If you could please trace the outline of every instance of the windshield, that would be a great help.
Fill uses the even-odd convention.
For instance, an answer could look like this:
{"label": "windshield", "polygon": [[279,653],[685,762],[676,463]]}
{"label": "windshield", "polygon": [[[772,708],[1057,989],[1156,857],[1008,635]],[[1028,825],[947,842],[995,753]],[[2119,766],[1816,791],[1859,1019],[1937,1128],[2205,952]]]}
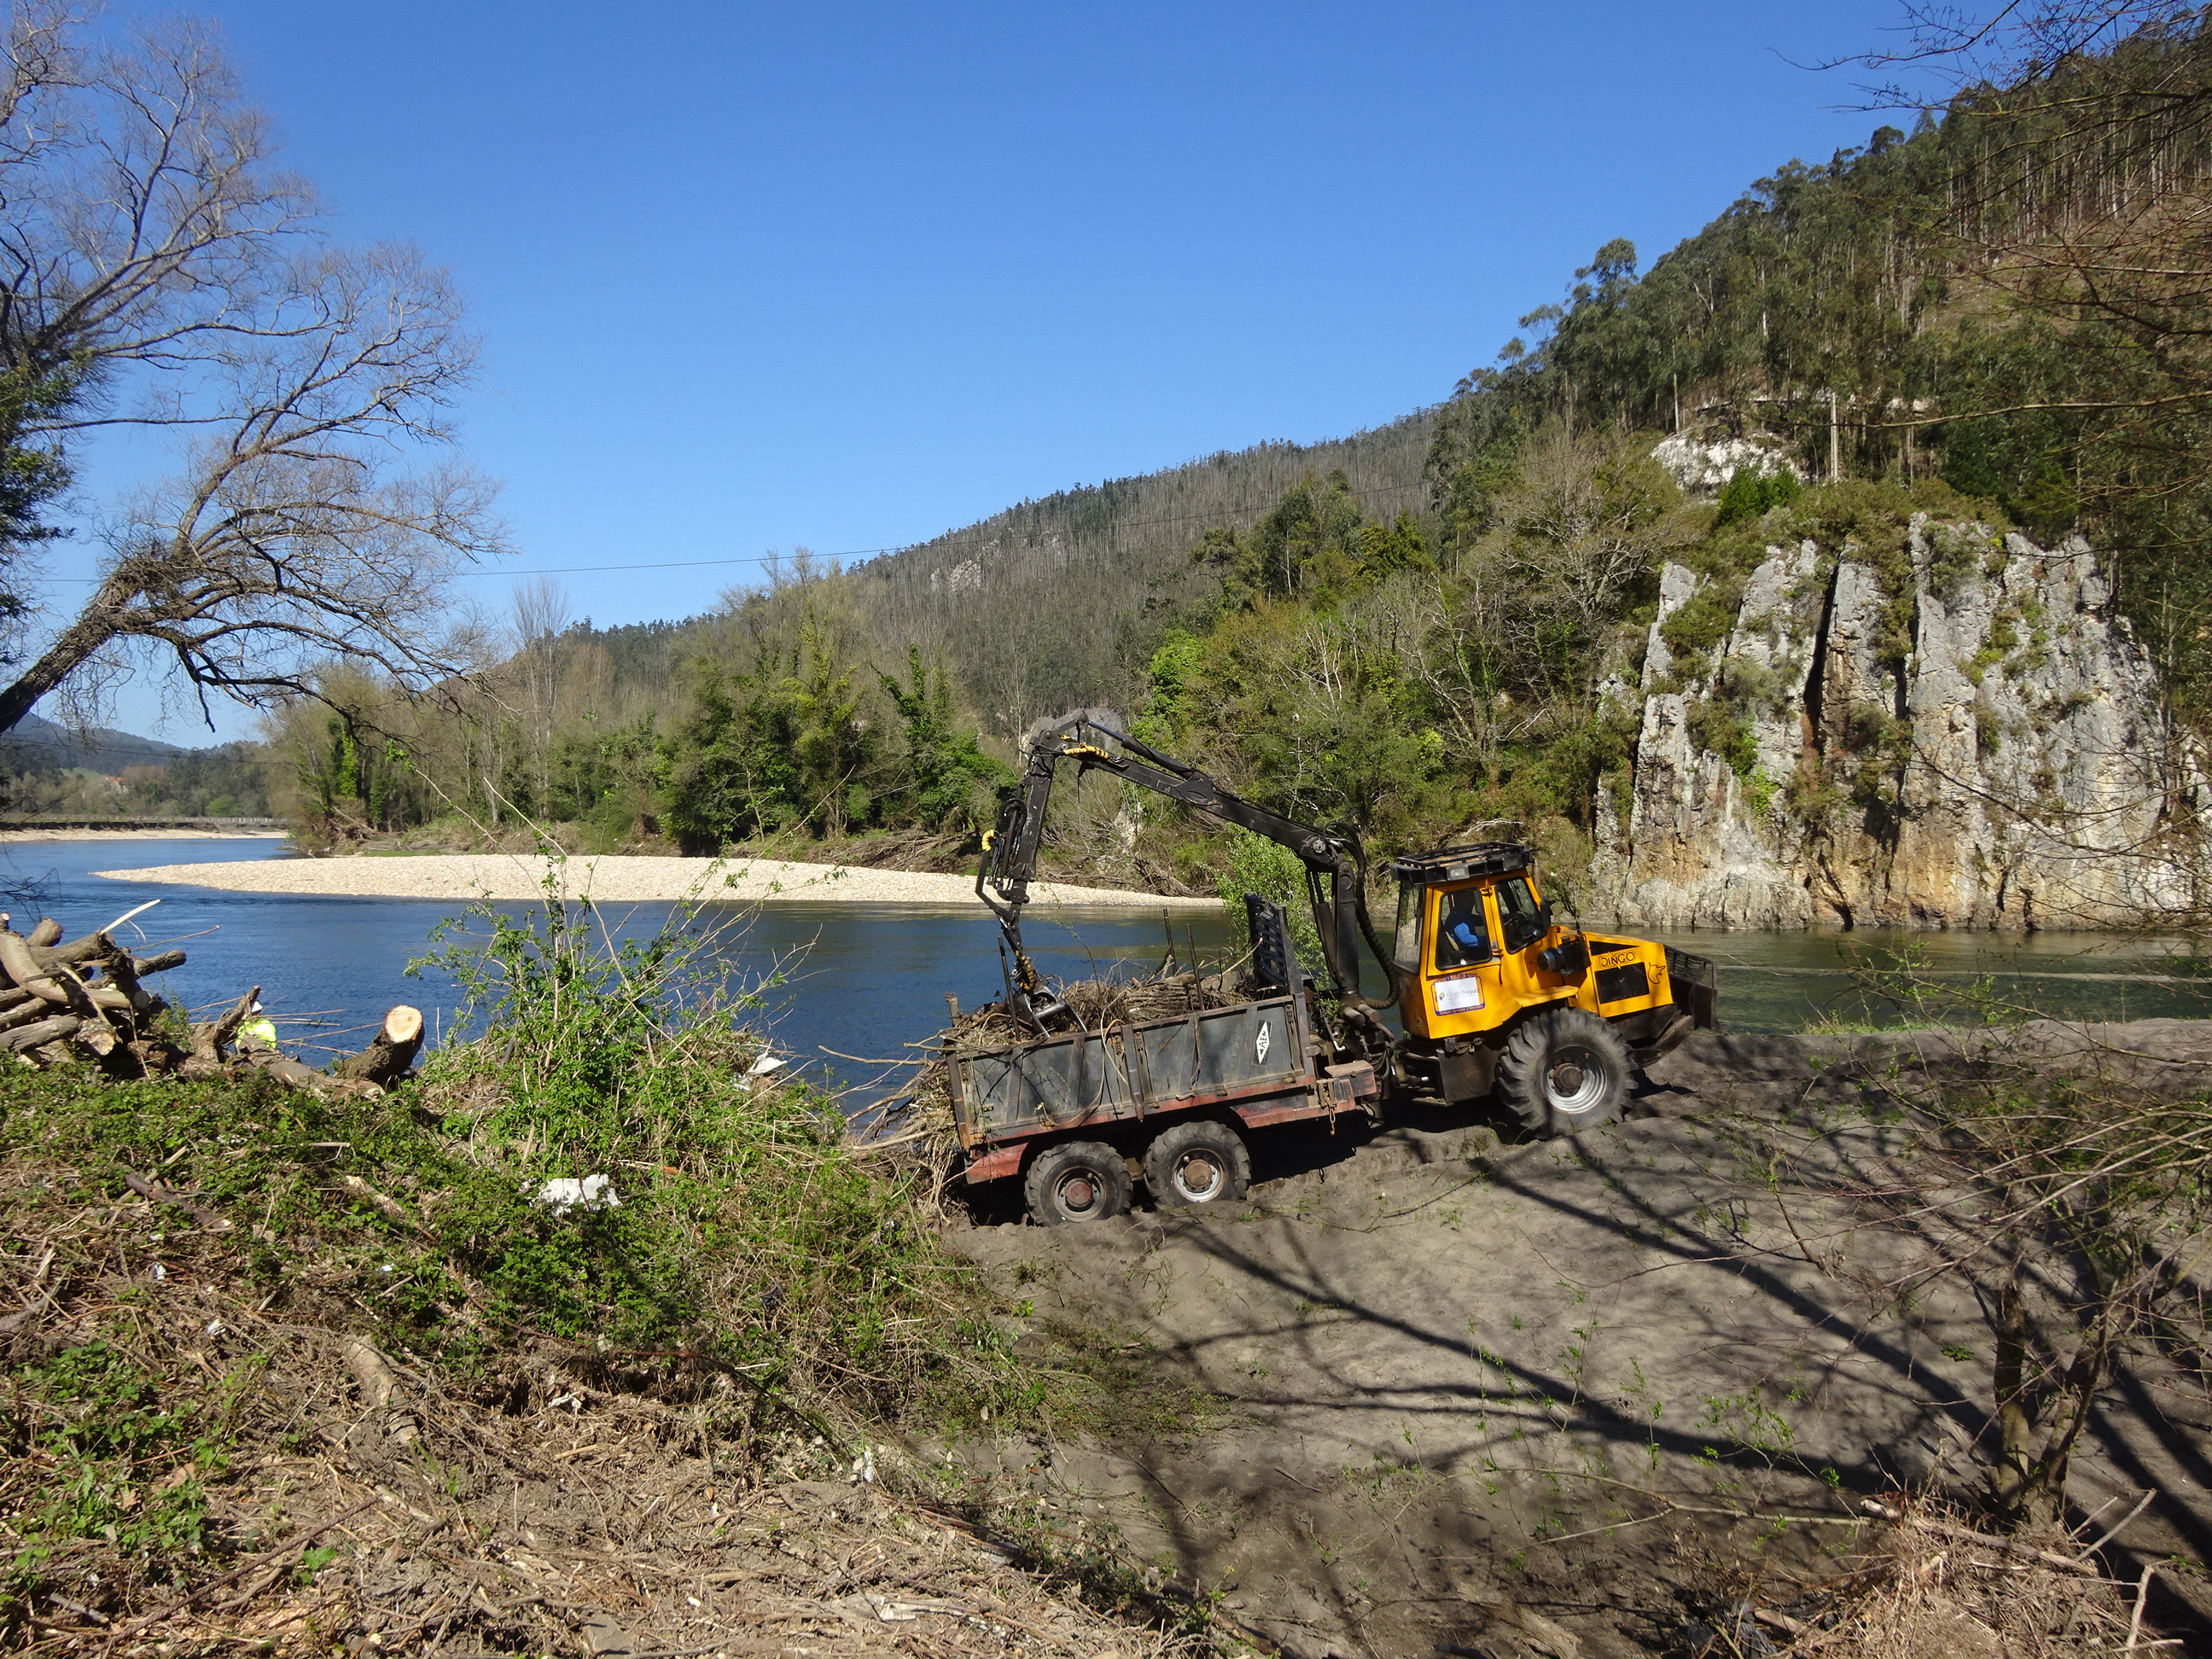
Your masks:
{"label": "windshield", "polygon": [[1470,886],[1441,896],[1434,959],[1435,968],[1439,971],[1467,967],[1489,959],[1493,955],[1481,888]]}
{"label": "windshield", "polygon": [[1541,939],[1549,930],[1548,922],[1527,878],[1517,875],[1497,884],[1501,933],[1507,951],[1519,951]]}

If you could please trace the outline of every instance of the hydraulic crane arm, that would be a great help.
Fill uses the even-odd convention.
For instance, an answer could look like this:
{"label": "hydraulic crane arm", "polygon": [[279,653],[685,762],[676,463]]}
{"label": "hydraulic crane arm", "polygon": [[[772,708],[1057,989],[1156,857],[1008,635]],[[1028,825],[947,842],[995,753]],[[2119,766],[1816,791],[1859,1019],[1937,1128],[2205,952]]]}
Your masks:
{"label": "hydraulic crane arm", "polygon": [[1358,940],[1364,936],[1383,968],[1395,1000],[1396,973],[1376,934],[1364,901],[1365,860],[1356,838],[1317,830],[1250,803],[1217,785],[1210,777],[1108,726],[1090,710],[1033,728],[1020,785],[1005,801],[977,871],[976,892],[999,919],[1010,957],[1010,1000],[1016,1013],[1041,1028],[1056,1011],[1022,943],[1019,918],[1036,869],[1050,793],[1062,758],[1076,759],[1080,773],[1097,769],[1184,804],[1282,845],[1298,856],[1307,869],[1309,895],[1328,969],[1351,1010],[1368,1007],[1359,994]]}

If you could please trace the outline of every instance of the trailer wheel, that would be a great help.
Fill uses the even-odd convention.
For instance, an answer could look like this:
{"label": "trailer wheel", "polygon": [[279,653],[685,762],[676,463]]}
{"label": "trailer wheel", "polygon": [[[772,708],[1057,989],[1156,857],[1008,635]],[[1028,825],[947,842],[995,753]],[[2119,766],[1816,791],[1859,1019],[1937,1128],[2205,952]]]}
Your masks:
{"label": "trailer wheel", "polygon": [[1133,1188],[1122,1156],[1107,1146],[1093,1142],[1074,1142],[1051,1147],[1040,1153],[1029,1169],[1024,1189],[1030,1214],[1042,1226],[1103,1220],[1127,1212]]}
{"label": "trailer wheel", "polygon": [[1632,1060],[1622,1038],[1607,1022],[1582,1008],[1556,1008],[1525,1021],[1509,1036],[1498,1061],[1495,1091],[1535,1133],[1550,1138],[1575,1133],[1614,1121],[1626,1103]]}
{"label": "trailer wheel", "polygon": [[1194,1121],[1171,1127],[1154,1139],[1145,1152],[1143,1163],[1146,1182],[1156,1202],[1163,1207],[1189,1208],[1230,1205],[1242,1200],[1249,1190],[1250,1174],[1249,1153],[1242,1136],[1228,1125],[1211,1121]]}

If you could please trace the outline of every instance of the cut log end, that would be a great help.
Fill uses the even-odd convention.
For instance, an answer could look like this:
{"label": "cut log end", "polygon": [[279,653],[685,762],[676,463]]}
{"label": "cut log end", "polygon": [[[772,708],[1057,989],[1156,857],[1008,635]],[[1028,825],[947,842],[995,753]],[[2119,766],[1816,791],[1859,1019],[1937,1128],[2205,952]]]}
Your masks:
{"label": "cut log end", "polygon": [[343,1060],[336,1069],[338,1077],[368,1082],[389,1090],[407,1073],[421,1048],[424,1021],[419,1009],[402,1004],[389,1010],[375,1038],[361,1052]]}

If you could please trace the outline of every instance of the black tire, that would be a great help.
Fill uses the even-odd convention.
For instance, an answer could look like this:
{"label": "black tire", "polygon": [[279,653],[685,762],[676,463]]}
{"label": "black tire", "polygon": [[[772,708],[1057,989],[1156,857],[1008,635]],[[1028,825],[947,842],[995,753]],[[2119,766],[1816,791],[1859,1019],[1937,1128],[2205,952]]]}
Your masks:
{"label": "black tire", "polygon": [[1608,1023],[1583,1009],[1564,1006],[1530,1018],[1514,1030],[1503,1048],[1497,1068],[1495,1091],[1532,1131],[1547,1138],[1573,1134],[1615,1121],[1626,1105],[1632,1062],[1624,1041]]}
{"label": "black tire", "polygon": [[1229,1125],[1212,1121],[1194,1121],[1174,1126],[1156,1137],[1146,1151],[1143,1162],[1146,1182],[1155,1201],[1163,1208],[1217,1208],[1241,1201],[1249,1190],[1250,1159],[1243,1137]]}
{"label": "black tire", "polygon": [[1103,1220],[1125,1213],[1130,1206],[1133,1187],[1122,1154],[1099,1142],[1073,1142],[1050,1147],[1040,1153],[1030,1165],[1024,1183],[1029,1212],[1041,1225],[1054,1225]]}

